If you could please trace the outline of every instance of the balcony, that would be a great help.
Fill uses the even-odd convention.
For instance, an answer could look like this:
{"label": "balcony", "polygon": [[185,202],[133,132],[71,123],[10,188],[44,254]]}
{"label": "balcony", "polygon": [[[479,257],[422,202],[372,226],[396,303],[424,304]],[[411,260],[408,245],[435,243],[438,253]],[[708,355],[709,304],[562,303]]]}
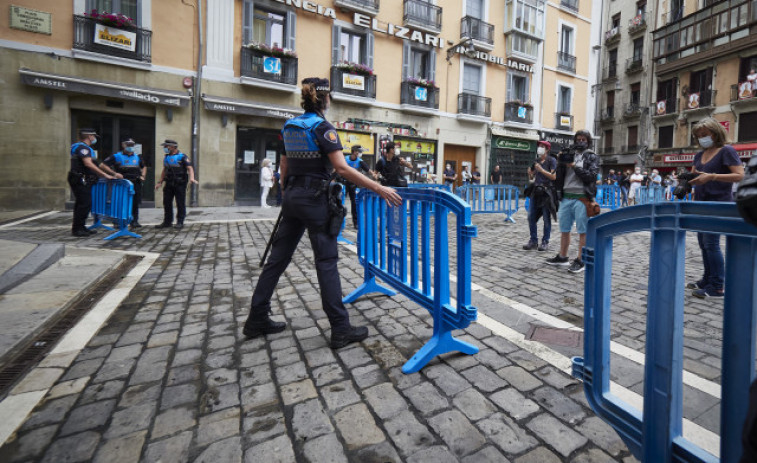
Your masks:
{"label": "balcony", "polygon": [[[103,26],[93,19],[83,16],[73,15],[74,31],[73,49],[144,63],[151,63],[151,30],[139,28],[117,29],[109,26]],[[96,36],[96,30],[98,34],[106,32],[112,35],[124,36],[121,41],[108,45],[108,41]]]}
{"label": "balcony", "polygon": [[515,122],[527,124],[531,124],[533,121],[533,106],[517,101],[505,102],[505,113],[504,120],[507,122]]}
{"label": "balcony", "polygon": [[643,61],[640,57],[638,58],[628,58],[626,61],[626,69],[625,71],[627,75],[635,74],[643,70]]}
{"label": "balcony", "polygon": [[376,75],[366,75],[353,73],[337,66],[332,66],[330,75],[331,79],[332,97],[335,100],[340,100],[355,103],[361,103],[372,104],[376,97]]}
{"label": "balcony", "polygon": [[641,113],[641,105],[637,102],[632,102],[626,104],[624,108],[624,112],[623,117],[627,119],[640,117]]}
{"label": "balcony", "polygon": [[282,56],[276,57],[271,54],[261,50],[249,48],[245,46],[241,50],[241,58],[240,69],[243,82],[249,84],[265,88],[277,89],[278,85],[282,84],[292,86],[296,86],[298,81],[298,59],[294,57]]}
{"label": "balcony", "polygon": [[679,99],[674,97],[668,97],[668,98],[659,100],[656,102],[653,115],[654,118],[663,118],[667,116],[676,116],[679,111]]}
{"label": "balcony", "polygon": [[597,154],[602,155],[610,155],[615,154],[616,151],[614,146],[606,146],[605,147],[599,148]]}
{"label": "balcony", "polygon": [[572,73],[576,73],[576,57],[567,53],[562,52],[558,50],[557,59],[557,69],[565,71]]}
{"label": "balcony", "polygon": [[579,5],[578,0],[561,0],[560,2],[560,6],[572,11],[573,12],[577,13],[579,10]]}
{"label": "balcony", "polygon": [[601,112],[600,117],[600,122],[603,124],[614,123],[615,119],[615,115],[614,106],[608,106]]}
{"label": "balcony", "polygon": [[624,153],[638,153],[638,152],[640,148],[638,144],[635,144],[631,145],[622,145],[619,154]]}
{"label": "balcony", "polygon": [[474,116],[477,118],[491,118],[491,103],[492,99],[490,98],[468,93],[460,93],[458,96],[458,114],[465,115]]}
{"label": "balcony", "polygon": [[442,24],[442,8],[431,3],[425,0],[404,0],[404,10],[403,23],[405,26],[431,33],[436,34],[440,33]]}
{"label": "balcony", "polygon": [[371,16],[378,15],[380,4],[379,0],[335,0],[334,5],[339,8],[362,13]]}
{"label": "balcony", "polygon": [[603,68],[602,76],[603,80],[613,80],[617,79],[617,63],[611,63],[611,64]]}
{"label": "balcony", "polygon": [[634,35],[642,31],[646,30],[647,26],[647,21],[646,19],[647,13],[641,13],[633,18],[629,19],[628,30],[628,35]]}
{"label": "balcony", "polygon": [[493,49],[494,45],[494,26],[479,19],[471,16],[466,16],[461,19],[461,28],[460,37],[461,39],[470,38],[473,40],[473,45],[478,49],[489,51]]}
{"label": "balcony", "polygon": [[573,116],[569,114],[563,112],[555,113],[555,128],[560,130],[573,131]]}
{"label": "balcony", "polygon": [[735,104],[750,102],[757,103],[756,95],[757,97],[757,92],[752,90],[752,82],[747,81],[743,81],[731,86],[730,103]]}
{"label": "balcony", "polygon": [[612,45],[620,41],[621,31],[621,26],[617,26],[605,32],[605,40],[604,44],[607,46]]}
{"label": "balcony", "polygon": [[686,106],[683,111],[692,111],[709,107],[714,106],[715,101],[716,91],[714,90],[707,90],[709,91],[694,92],[690,92],[686,100]]}
{"label": "balcony", "polygon": [[434,87],[432,88],[418,85],[412,82],[405,81],[401,83],[401,108],[409,112],[424,114],[434,114],[438,112],[439,104],[439,89]]}

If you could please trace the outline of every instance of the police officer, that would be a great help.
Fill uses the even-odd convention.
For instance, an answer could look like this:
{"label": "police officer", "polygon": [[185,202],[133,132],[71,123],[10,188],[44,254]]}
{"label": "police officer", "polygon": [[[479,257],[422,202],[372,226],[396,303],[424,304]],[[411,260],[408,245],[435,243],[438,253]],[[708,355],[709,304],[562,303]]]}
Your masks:
{"label": "police officer", "polygon": [[104,164],[122,175],[124,179],[129,180],[133,185],[135,193],[133,199],[131,228],[137,228],[141,227],[138,221],[139,215],[139,207],[142,197],[142,185],[146,175],[147,168],[140,155],[134,153],[135,142],[131,137],[127,137],[122,140],[122,150],[110,156],[103,161]]}
{"label": "police officer", "polygon": [[159,229],[171,227],[173,220],[173,202],[175,197],[177,212],[176,217],[177,221],[174,228],[182,229],[186,213],[186,194],[187,182],[197,184],[194,175],[193,165],[190,159],[183,153],[179,151],[177,142],[168,138],[161,145],[165,154],[160,181],[155,187],[156,191],[164,185],[163,197],[164,213],[164,221],[155,227]]}
{"label": "police officer", "polygon": [[91,190],[98,177],[109,179],[122,178],[120,175],[114,176],[99,168],[94,162],[96,158],[96,152],[92,147],[97,141],[95,129],[86,128],[79,130],[79,141],[72,145],[70,151],[70,169],[67,180],[75,197],[72,226],[72,235],[78,237],[87,237],[97,232],[93,230],[88,230],[85,225],[86,219],[91,209]]}
{"label": "police officer", "polygon": [[368,336],[368,328],[350,325],[349,315],[342,302],[342,294],[337,265],[338,259],[336,235],[330,235],[328,228],[329,220],[328,199],[323,187],[328,186],[332,166],[339,175],[360,187],[372,190],[393,206],[402,204],[401,198],[393,189],[381,186],[347,165],[339,138],[332,124],[325,120],[324,115],[330,104],[329,79],[307,78],[302,81],[302,106],[305,110],[304,114],[286,122],[282,131],[285,149],[280,161],[280,172],[285,187],[280,224],[273,240],[271,254],[259,278],[252,297],[250,312],[242,333],[249,338],[283,331],[287,324],[273,321],[269,318],[271,297],[280,277],[288,265],[303,233],[307,229],[314,254],[315,265],[320,288],[322,305],[331,325],[331,349],[337,349],[353,342],[360,342]]}
{"label": "police officer", "polygon": [[[365,150],[359,145],[353,145],[351,148],[351,154],[346,159],[346,163],[352,168],[367,174],[372,174],[371,170],[365,162],[361,158],[362,152]],[[356,193],[357,186],[353,182],[346,181],[345,186],[350,199],[353,223],[353,227],[357,228],[357,222]]]}

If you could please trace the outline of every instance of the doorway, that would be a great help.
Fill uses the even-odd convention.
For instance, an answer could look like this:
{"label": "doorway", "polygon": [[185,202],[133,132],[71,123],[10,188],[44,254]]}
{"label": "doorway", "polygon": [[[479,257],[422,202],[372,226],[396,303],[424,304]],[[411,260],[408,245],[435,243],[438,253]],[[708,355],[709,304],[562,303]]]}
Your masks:
{"label": "doorway", "polygon": [[148,117],[131,116],[80,110],[71,110],[71,139],[73,144],[78,138],[77,131],[81,128],[94,128],[97,133],[98,143],[93,147],[97,152],[97,163],[101,162],[111,155],[121,150],[120,142],[123,137],[131,137],[136,141],[135,152],[140,155],[147,166],[147,174],[142,186],[143,190],[141,207],[155,208],[154,200],[155,170],[155,119]]}
{"label": "doorway", "polygon": [[464,165],[468,165],[469,172],[472,172],[476,164],[476,152],[477,148],[457,145],[453,145],[445,144],[444,149],[444,165],[441,169],[442,171],[446,168],[446,164],[450,164],[452,168],[457,174],[457,178],[454,184],[455,189],[462,185],[462,169]]}
{"label": "doorway", "polygon": [[249,127],[239,127],[237,131],[237,140],[235,170],[235,205],[246,206],[260,206],[260,173],[262,160],[268,158],[272,163],[271,167],[275,172],[278,168],[280,156],[284,149],[284,145],[279,130],[265,129]]}

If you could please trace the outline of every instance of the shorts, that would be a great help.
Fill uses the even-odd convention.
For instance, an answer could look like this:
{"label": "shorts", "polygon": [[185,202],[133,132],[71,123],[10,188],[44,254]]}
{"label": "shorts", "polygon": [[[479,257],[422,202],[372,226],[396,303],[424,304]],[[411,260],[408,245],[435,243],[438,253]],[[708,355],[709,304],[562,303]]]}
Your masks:
{"label": "shorts", "polygon": [[563,233],[571,233],[573,223],[575,222],[577,234],[585,234],[587,230],[588,218],[586,207],[583,202],[577,199],[570,199],[564,198],[560,203],[558,212],[559,230]]}

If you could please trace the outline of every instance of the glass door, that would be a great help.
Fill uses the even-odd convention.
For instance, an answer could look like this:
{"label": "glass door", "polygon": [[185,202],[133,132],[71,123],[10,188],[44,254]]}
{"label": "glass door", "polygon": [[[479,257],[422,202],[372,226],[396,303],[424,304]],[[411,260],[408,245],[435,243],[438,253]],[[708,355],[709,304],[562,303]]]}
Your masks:
{"label": "glass door", "polygon": [[271,167],[275,172],[278,168],[279,159],[284,147],[279,130],[275,130],[246,127],[239,127],[237,133],[237,149],[235,167],[235,205],[260,205],[260,173],[262,160],[268,158],[272,163]]}

